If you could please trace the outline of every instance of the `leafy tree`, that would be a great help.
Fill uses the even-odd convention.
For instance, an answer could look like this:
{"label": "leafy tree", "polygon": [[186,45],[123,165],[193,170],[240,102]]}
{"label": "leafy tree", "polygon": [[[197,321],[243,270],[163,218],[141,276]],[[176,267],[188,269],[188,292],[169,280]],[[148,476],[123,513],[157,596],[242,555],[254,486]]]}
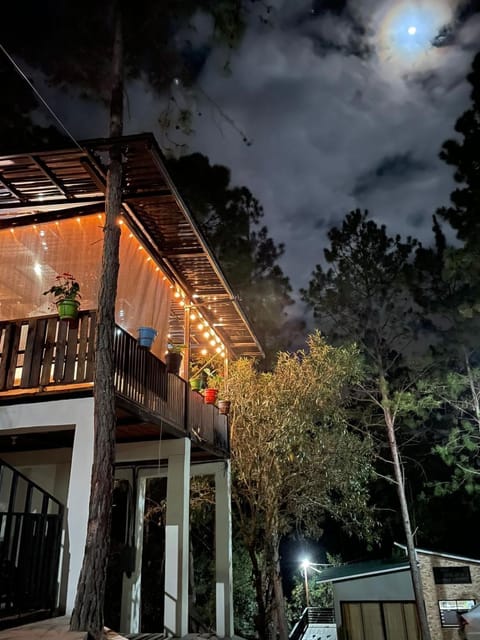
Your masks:
{"label": "leafy tree", "polygon": [[251,362],[243,360],[233,363],[225,389],[232,401],[231,429],[232,443],[233,502],[237,529],[251,562],[257,608],[255,625],[260,638],[266,638],[273,626],[283,640],[288,635],[280,567],[279,546],[281,538],[292,531],[300,529],[310,535],[319,535],[322,519],[327,512],[345,525],[351,532],[368,537],[372,535],[373,524],[368,501],[367,485],[371,474],[370,457],[371,453],[370,438],[357,436],[347,429],[343,417],[347,400],[346,387],[360,376],[357,355],[355,348],[336,349],[326,344],[318,333],[308,338],[308,352],[280,353],[273,371],[269,373],[258,373]]}
{"label": "leafy tree", "polygon": [[[199,68],[187,63],[192,59],[179,36],[180,30],[186,26],[194,13],[200,12],[210,17],[212,28],[210,41],[223,42],[232,48],[239,41],[245,26],[245,16],[252,4],[246,0],[202,1],[184,0],[163,4],[151,0],[129,3],[124,0],[111,0],[108,4],[87,0],[80,4],[54,0],[48,3],[31,2],[9,5],[2,18],[11,27],[4,35],[7,49],[19,55],[36,69],[41,69],[50,82],[64,88],[72,88],[109,105],[109,134],[114,140],[110,149],[106,184],[104,242],[98,302],[98,317],[95,349],[94,412],[95,436],[91,494],[86,547],[71,624],[72,630],[87,629],[95,639],[103,635],[103,608],[109,541],[115,436],[115,396],[113,378],[114,313],[118,273],[120,228],[116,223],[121,208],[122,162],[122,149],[118,139],[123,131],[123,109],[125,80],[143,75],[156,90],[162,90],[176,77],[187,83],[192,82]],[[23,19],[25,11],[29,12],[29,21]]]}
{"label": "leafy tree", "polygon": [[256,638],[255,627],[256,607],[254,586],[254,582],[250,560],[247,551],[237,536],[233,540],[233,592],[234,614],[235,633],[243,638]]}
{"label": "leafy tree", "polygon": [[378,426],[382,425],[386,433],[390,458],[388,462],[393,472],[393,479],[387,472],[386,477],[396,488],[422,631],[425,640],[430,638],[412,532],[411,519],[406,497],[405,472],[397,441],[397,435],[400,425],[409,422],[416,424],[419,413],[425,413],[433,404],[431,395],[419,392],[417,385],[420,374],[425,372],[414,364],[419,350],[418,333],[421,327],[410,289],[409,280],[412,276],[411,263],[417,243],[409,237],[404,243],[399,236],[393,238],[388,235],[385,226],[380,226],[368,218],[368,213],[357,210],[348,214],[340,227],[329,231],[330,247],[324,251],[328,268],[317,265],[308,289],[302,292],[305,300],[313,309],[320,325],[332,338],[342,343],[357,342],[365,361],[366,378],[361,384],[361,410],[356,422],[367,426],[371,432],[378,434]]}
{"label": "leafy tree", "polygon": [[274,356],[281,346],[283,337],[282,328],[285,321],[285,307],[293,303],[289,281],[277,263],[284,250],[283,244],[277,245],[269,236],[265,226],[259,226],[263,213],[261,205],[246,187],[233,187],[230,183],[230,172],[226,167],[210,164],[208,158],[197,153],[176,159],[170,159],[168,165],[174,179],[227,276],[235,292],[238,292],[241,302],[253,324],[256,332],[267,353],[267,367],[272,361]]}

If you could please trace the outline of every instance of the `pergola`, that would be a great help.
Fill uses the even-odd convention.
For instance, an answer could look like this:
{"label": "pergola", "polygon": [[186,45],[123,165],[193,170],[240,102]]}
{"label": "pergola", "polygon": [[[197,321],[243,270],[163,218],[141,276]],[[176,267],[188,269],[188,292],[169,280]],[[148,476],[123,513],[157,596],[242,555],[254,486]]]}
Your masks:
{"label": "pergola", "polygon": [[151,133],[117,139],[101,139],[86,141],[70,149],[0,157],[0,229],[11,228],[103,211],[105,196],[108,150],[113,143],[121,143],[124,160],[122,199],[122,210],[139,240],[165,273],[183,294],[173,299],[170,320],[170,334],[173,342],[183,343],[188,331],[190,344],[195,345],[197,341],[193,327],[191,333],[188,327],[190,313],[196,309],[221,338],[231,356],[246,355],[256,357],[262,356],[263,352],[246,316],[193,218],[168,174],[162,154]]}

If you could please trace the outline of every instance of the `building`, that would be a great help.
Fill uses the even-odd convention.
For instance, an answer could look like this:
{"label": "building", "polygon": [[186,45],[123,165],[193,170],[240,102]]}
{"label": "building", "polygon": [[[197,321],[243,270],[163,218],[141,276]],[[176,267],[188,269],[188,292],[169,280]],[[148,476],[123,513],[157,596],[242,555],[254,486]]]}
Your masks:
{"label": "building", "polygon": [[[110,140],[95,140],[72,149],[0,158],[0,536],[0,620],[72,610],[85,542],[93,451],[93,383],[97,293],[101,263],[106,165]],[[259,356],[263,353],[244,313],[171,180],[152,135],[121,138],[124,159],[119,276],[116,307],[115,366],[116,410],[116,486],[114,514],[114,538],[123,553],[118,609],[119,631],[141,631],[142,548],[144,541],[145,496],[152,478],[162,478],[166,509],[164,517],[164,584],[157,584],[158,608],[163,611],[163,627],[179,637],[188,633],[189,496],[190,476],[209,476],[215,483],[215,552],[216,632],[221,636],[233,635],[231,558],[230,485],[228,419],[187,385],[189,355],[202,349],[221,353],[225,362],[240,355]],[[60,320],[44,293],[62,272],[72,273],[81,286],[81,308],[76,321]],[[183,378],[168,371],[163,358],[168,341],[184,344]],[[142,325],[153,328],[157,335],[150,351],[139,346],[137,331]]]}
{"label": "building", "polygon": [[[418,623],[410,567],[406,560],[357,563],[329,568],[320,573],[319,582],[332,582],[338,638],[344,640],[421,640],[421,635]],[[458,625],[457,612],[467,611],[480,601],[480,560],[420,549],[416,549],[420,570],[426,609],[432,639],[452,640],[458,638]],[[398,545],[404,552],[405,547]]]}

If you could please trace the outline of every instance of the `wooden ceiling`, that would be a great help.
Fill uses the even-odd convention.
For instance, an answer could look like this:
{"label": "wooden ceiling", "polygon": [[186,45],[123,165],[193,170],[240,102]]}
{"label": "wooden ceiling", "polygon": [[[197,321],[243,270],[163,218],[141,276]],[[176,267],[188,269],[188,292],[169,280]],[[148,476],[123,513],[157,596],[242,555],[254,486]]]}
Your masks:
{"label": "wooden ceiling", "polygon": [[[54,219],[60,219],[64,216],[103,210],[109,147],[116,142],[122,145],[124,168],[122,195],[123,210],[141,240],[149,249],[165,271],[185,292],[188,298],[214,328],[234,356],[246,355],[258,357],[264,354],[238,301],[201,233],[167,172],[162,155],[152,135],[144,134],[115,140],[105,139],[82,142],[78,148],[47,152],[0,157],[0,228],[4,228]],[[183,342],[183,308],[175,301],[172,315],[173,321],[171,328],[174,341]]]}

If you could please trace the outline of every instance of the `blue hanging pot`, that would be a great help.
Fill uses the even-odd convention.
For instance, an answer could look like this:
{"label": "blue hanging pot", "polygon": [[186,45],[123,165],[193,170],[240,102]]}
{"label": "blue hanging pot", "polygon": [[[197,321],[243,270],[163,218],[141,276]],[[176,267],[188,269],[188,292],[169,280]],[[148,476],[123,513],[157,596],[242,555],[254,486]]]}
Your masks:
{"label": "blue hanging pot", "polygon": [[157,331],[151,327],[139,327],[138,332],[138,343],[140,347],[150,350],[155,339],[157,335]]}

